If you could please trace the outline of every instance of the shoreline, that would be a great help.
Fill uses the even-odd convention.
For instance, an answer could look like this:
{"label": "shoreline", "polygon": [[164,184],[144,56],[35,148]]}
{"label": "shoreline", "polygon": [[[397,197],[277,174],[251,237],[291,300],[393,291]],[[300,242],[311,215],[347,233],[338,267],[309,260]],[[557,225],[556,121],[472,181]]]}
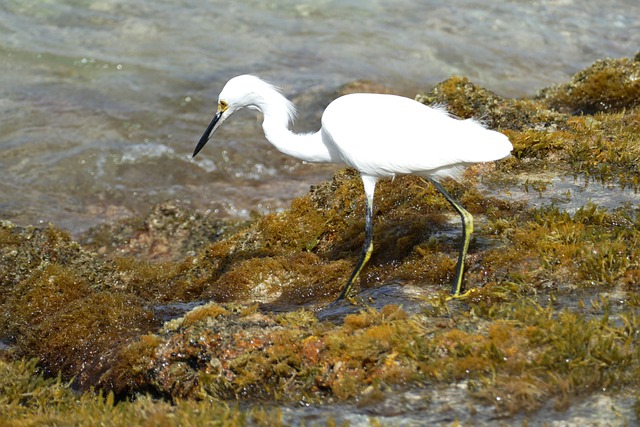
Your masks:
{"label": "shoreline", "polygon": [[[470,168],[461,182],[445,182],[478,220],[468,260],[467,287],[476,291],[467,300],[448,302],[446,298],[459,233],[447,202],[409,176],[381,183],[376,197],[375,252],[359,283],[359,304],[327,305],[335,298],[360,250],[364,205],[358,174],[344,169],[292,202],[290,209],[241,221],[220,221],[172,202],[158,203],[146,217],[125,219],[91,229],[78,242],[56,227],[20,227],[3,220],[0,224],[2,341],[9,346],[0,350],[0,366],[14,380],[1,393],[27,394],[26,403],[7,403],[0,410],[17,422],[21,416],[58,418],[47,409],[58,392],[69,417],[100,416],[116,407],[138,418],[145,407],[193,421],[203,408],[212,408],[238,423],[268,421],[299,424],[306,412],[287,409],[300,404],[315,408],[348,407],[347,415],[332,414],[337,422],[393,422],[416,416],[434,422],[490,423],[496,421],[544,422],[574,414],[574,425],[586,415],[637,423],[640,394],[635,381],[640,370],[640,267],[640,210],[630,202],[606,209],[554,183],[554,178],[580,177],[615,201],[620,190],[639,191],[640,57],[633,59],[605,59],[577,73],[570,82],[542,90],[530,99],[503,98],[461,77],[451,77],[417,99],[426,103],[444,103],[460,118],[475,116],[508,135],[515,148],[511,159]],[[383,410],[387,401],[404,408],[390,419]],[[613,402],[617,409],[602,413],[603,401]],[[251,407],[247,420],[237,405]],[[517,200],[512,194],[532,194],[527,200]]]}

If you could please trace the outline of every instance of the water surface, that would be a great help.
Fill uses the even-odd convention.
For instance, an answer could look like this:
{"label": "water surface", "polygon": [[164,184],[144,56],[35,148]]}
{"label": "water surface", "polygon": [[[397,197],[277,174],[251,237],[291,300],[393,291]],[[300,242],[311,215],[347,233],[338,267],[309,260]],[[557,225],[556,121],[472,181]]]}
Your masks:
{"label": "water surface", "polygon": [[640,45],[640,3],[635,0],[591,1],[556,0],[487,2],[474,0],[392,1],[216,1],[183,0],[168,2],[145,0],[62,1],[6,0],[0,4],[0,95],[0,217],[22,224],[54,223],[76,233],[102,221],[145,212],[154,202],[179,198],[219,216],[248,216],[252,210],[267,212],[285,208],[291,199],[306,192],[310,185],[328,179],[336,167],[308,165],[282,155],[264,140],[257,116],[245,112],[225,126],[194,162],[189,155],[210,119],[218,92],[227,79],[239,73],[255,73],[281,86],[303,111],[298,129],[314,131],[321,108],[340,85],[365,78],[410,96],[454,74],[466,75],[475,82],[505,96],[528,96],[545,86],[566,81],[570,75],[599,58],[633,56]]}

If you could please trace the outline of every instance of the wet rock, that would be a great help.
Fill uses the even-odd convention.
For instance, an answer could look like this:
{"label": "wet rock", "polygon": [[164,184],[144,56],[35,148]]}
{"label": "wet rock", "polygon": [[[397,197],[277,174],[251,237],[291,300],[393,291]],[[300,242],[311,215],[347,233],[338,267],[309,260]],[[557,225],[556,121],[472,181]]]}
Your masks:
{"label": "wet rock", "polygon": [[594,114],[598,112],[619,112],[640,105],[640,61],[637,54],[635,59],[624,58],[618,59],[609,58],[598,61],[589,67],[575,74],[568,83],[554,86],[543,90],[538,94],[537,98],[544,101],[549,107],[561,112],[577,115],[582,114]]}
{"label": "wet rock", "polygon": [[136,296],[101,290],[110,286],[113,272],[105,261],[83,249],[67,235],[51,226],[45,228],[19,227],[4,221],[0,226],[0,259],[2,263],[2,299],[0,303],[2,321],[0,335],[11,344],[16,357],[37,357],[46,373],[53,375],[60,373],[66,378],[75,377],[76,384],[82,388],[93,386],[101,371],[111,363],[109,355],[132,338],[149,329],[153,323],[152,313],[143,306],[144,302]]}
{"label": "wet rock", "polygon": [[82,235],[80,242],[87,248],[100,254],[118,254],[122,256],[133,256],[152,260],[171,261],[182,259],[186,256],[194,256],[199,249],[217,240],[222,236],[241,226],[243,222],[226,220],[226,221],[214,219],[201,212],[192,210],[184,203],[173,201],[167,201],[156,205],[151,210],[149,214],[142,218],[132,218],[117,221],[111,224],[103,224],[89,230]]}

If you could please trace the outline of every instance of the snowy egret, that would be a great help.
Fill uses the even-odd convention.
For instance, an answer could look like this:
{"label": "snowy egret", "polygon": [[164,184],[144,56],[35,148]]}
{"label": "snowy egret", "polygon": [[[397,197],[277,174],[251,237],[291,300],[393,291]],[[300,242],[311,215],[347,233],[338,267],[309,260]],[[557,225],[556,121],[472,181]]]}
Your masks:
{"label": "snowy egret", "polygon": [[464,263],[473,227],[473,217],[446,190],[437,180],[448,177],[457,179],[468,164],[498,160],[508,156],[513,148],[507,137],[501,133],[487,129],[472,119],[460,120],[449,115],[444,109],[429,107],[411,99],[395,95],[358,93],[342,96],[330,103],[322,115],[320,131],[307,134],[295,134],[287,128],[295,115],[295,107],[274,86],[252,75],[242,75],[230,79],[219,94],[217,111],[195,148],[193,156],[197,155],[221,124],[236,111],[244,107],[259,110],[263,115],[263,129],[266,137],[279,151],[305,161],[343,163],[358,170],[363,181],[366,205],[365,240],[361,255],[338,300],[349,297],[353,284],[371,256],[373,248],[373,209],[374,191],[378,179],[403,174],[419,175],[430,181],[459,214],[462,220],[462,237],[452,290],[453,297],[461,295]]}

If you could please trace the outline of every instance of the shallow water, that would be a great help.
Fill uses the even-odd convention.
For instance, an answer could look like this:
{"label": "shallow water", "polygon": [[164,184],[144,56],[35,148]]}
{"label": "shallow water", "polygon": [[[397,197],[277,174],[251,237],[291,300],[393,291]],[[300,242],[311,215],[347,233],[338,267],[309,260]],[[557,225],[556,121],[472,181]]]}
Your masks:
{"label": "shallow water", "polygon": [[496,190],[487,188],[481,185],[484,194],[500,198],[505,198],[512,201],[516,200],[535,205],[554,205],[572,214],[589,203],[608,209],[613,209],[624,205],[635,206],[640,202],[640,194],[634,189],[614,184],[605,184],[581,177],[566,176],[545,172],[519,176],[516,185],[511,186],[507,189]]}
{"label": "shallow water", "polygon": [[104,220],[145,212],[156,201],[179,198],[219,216],[243,216],[285,208],[291,199],[306,192],[310,185],[329,178],[336,167],[307,165],[278,153],[264,140],[258,119],[248,112],[228,123],[195,161],[189,155],[209,121],[219,89],[231,75],[249,72],[258,74],[278,84],[299,103],[302,113],[298,129],[314,130],[320,112],[334,90],[342,84],[359,79],[373,80],[408,96],[454,74],[468,75],[473,81],[505,96],[529,95],[546,85],[566,81],[571,74],[603,56],[633,56],[640,45],[640,3],[634,0],[580,2],[569,0],[483,2],[475,0],[435,1],[303,1],[267,2],[248,0],[234,2],[183,0],[168,3],[145,0],[48,1],[10,0],[0,3],[0,69],[2,76],[0,104],[0,217],[22,224],[54,223],[76,233]]}
{"label": "shallow water", "polygon": [[362,405],[309,406],[301,402],[300,407],[281,409],[285,421],[294,425],[301,422],[322,425],[330,418],[338,425],[345,424],[364,427],[372,425],[412,427],[446,425],[500,426],[529,425],[574,427],[617,426],[633,425],[635,398],[633,392],[623,392],[611,395],[605,391],[588,396],[576,402],[566,411],[558,411],[553,409],[549,403],[545,409],[532,414],[521,414],[510,418],[502,416],[491,406],[477,404],[468,398],[464,405],[459,405],[468,395],[466,382],[461,383],[447,387],[443,387],[429,393],[419,390],[388,393],[383,401]]}

